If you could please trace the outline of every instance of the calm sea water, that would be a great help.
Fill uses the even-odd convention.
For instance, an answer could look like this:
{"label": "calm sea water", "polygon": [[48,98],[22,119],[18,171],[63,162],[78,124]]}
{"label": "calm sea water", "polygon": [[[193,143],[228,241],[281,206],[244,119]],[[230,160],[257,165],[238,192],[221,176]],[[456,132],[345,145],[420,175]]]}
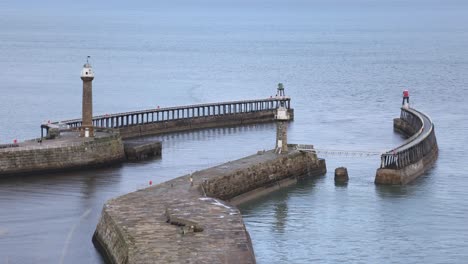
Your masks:
{"label": "calm sea water", "polygon": [[[283,82],[296,110],[296,119],[289,127],[290,142],[314,144],[318,149],[385,150],[401,142],[402,138],[392,132],[392,118],[398,116],[401,90],[410,89],[413,106],[429,114],[434,119],[441,155],[432,170],[412,184],[404,187],[377,187],[373,183],[379,157],[360,158],[326,157],[329,173],[323,177],[306,181],[241,206],[245,221],[252,238],[258,263],[468,263],[468,203],[467,199],[468,175],[463,167],[467,160],[468,38],[468,1],[344,1],[166,1],[162,3],[151,1],[101,3],[97,1],[0,1],[0,66],[1,70],[0,143],[37,137],[41,121],[79,117],[81,112],[81,81],[78,74],[88,54],[97,76],[94,82],[95,113],[100,114],[157,107],[272,96],[278,82]],[[273,147],[275,128],[273,124],[234,128],[214,129],[156,137],[164,141],[163,158],[139,163],[130,163],[98,170],[0,179],[0,263],[103,263],[90,241],[104,202],[111,198],[147,186],[148,181],[159,182]],[[347,186],[337,188],[333,181],[333,169],[339,166],[347,166],[351,179]]]}

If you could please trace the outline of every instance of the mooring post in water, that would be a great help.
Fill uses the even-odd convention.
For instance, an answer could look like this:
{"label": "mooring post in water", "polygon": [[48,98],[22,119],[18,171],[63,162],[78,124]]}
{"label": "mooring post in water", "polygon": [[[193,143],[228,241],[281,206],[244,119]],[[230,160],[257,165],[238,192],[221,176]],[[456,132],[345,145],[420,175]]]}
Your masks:
{"label": "mooring post in water", "polygon": [[341,184],[339,183],[346,183],[350,180],[349,179],[347,168],[343,167],[339,167],[335,169],[335,179],[334,177],[335,183]]}
{"label": "mooring post in water", "polygon": [[94,78],[94,73],[92,68],[89,62],[89,55],[87,61],[84,65],[81,74],[81,78],[83,81],[82,116],[82,125],[80,129],[81,133],[80,134],[81,137],[94,137],[93,118],[92,92],[92,82]]}
{"label": "mooring post in water", "polygon": [[[276,142],[276,148],[275,148],[277,153],[283,153],[288,152],[287,139],[287,131],[288,123],[290,119],[290,116],[287,109],[286,109],[284,101],[281,101],[276,113],[275,118],[277,127]],[[284,93],[284,88],[283,86],[280,82],[278,85],[278,92],[277,96],[285,96]]]}

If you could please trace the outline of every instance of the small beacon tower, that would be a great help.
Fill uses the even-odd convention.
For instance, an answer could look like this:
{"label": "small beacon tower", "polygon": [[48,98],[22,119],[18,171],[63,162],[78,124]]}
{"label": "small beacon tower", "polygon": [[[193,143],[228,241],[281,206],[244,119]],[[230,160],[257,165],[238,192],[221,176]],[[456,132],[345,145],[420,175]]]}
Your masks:
{"label": "small beacon tower", "polygon": [[[288,152],[287,139],[287,131],[288,123],[290,119],[290,116],[287,109],[286,108],[283,101],[282,101],[277,109],[277,114],[276,112],[275,118],[277,126],[276,143],[276,153],[282,154],[280,153]],[[284,89],[282,84],[280,83],[278,86],[278,96],[285,96],[284,93]]]}
{"label": "small beacon tower", "polygon": [[92,68],[88,61],[89,55],[86,64],[85,63],[81,72],[81,78],[83,81],[83,87],[82,110],[82,124],[80,134],[81,137],[94,137],[94,130],[92,120],[93,113],[92,94],[92,82],[94,78],[94,73]]}
{"label": "small beacon tower", "polygon": [[283,84],[282,83],[278,83],[277,94],[276,96],[279,97],[285,97],[284,88]]}

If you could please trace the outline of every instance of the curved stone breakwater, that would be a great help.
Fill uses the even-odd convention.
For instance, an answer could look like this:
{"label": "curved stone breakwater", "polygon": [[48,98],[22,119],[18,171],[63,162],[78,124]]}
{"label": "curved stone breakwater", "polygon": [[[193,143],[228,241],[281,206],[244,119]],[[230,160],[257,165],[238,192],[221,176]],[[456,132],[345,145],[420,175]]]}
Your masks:
{"label": "curved stone breakwater", "polygon": [[287,184],[297,181],[298,177],[312,177],[324,174],[326,170],[325,161],[310,153],[303,153],[296,151],[285,154],[276,154],[271,150],[230,162],[189,175],[183,176],[161,184],[125,195],[111,200],[105,204],[93,238],[94,244],[111,263],[255,263],[255,256],[250,238],[238,209],[228,201],[240,202]]}
{"label": "curved stone breakwater", "polygon": [[400,146],[383,154],[381,158],[381,167],[377,171],[375,179],[375,184],[398,185],[403,185],[409,183],[430,169],[438,158],[438,148],[434,125],[429,116],[415,109],[409,108],[401,108],[401,113],[400,118],[394,119],[394,130],[407,136],[409,138]]}

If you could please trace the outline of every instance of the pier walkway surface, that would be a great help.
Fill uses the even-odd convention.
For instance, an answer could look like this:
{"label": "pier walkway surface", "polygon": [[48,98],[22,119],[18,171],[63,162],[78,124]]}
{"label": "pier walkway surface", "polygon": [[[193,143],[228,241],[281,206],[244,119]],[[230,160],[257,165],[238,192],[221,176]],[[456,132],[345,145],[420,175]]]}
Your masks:
{"label": "pier walkway surface", "polygon": [[88,138],[80,137],[79,132],[75,131],[62,132],[60,136],[53,139],[35,139],[13,144],[9,144],[3,148],[0,144],[0,176],[8,176],[20,174],[28,174],[78,169],[101,166],[112,163],[122,162],[125,157],[124,149],[122,141],[119,135],[110,130],[103,132],[97,131],[95,138]]}
{"label": "pier walkway surface", "polygon": [[96,246],[107,258],[112,263],[246,263],[255,263],[255,257],[250,238],[238,209],[227,201],[242,195],[244,200],[249,192],[251,197],[265,192],[265,188],[281,186],[289,179],[295,181],[301,177],[311,177],[320,175],[326,172],[325,161],[317,158],[314,154],[295,151],[287,154],[277,154],[270,151],[263,152],[238,160],[174,179],[170,181],[110,200],[105,205],[93,239]]}
{"label": "pier walkway surface", "polygon": [[406,184],[414,180],[432,167],[436,160],[438,155],[438,147],[435,132],[434,124],[429,116],[415,109],[402,107],[400,118],[394,119],[394,129],[404,135],[409,137],[403,144],[381,155],[381,167],[377,171],[375,183],[380,184],[398,184],[396,185]]}
{"label": "pier walkway surface", "polygon": [[[33,139],[20,142],[13,144],[8,144],[8,147],[4,148],[0,147],[0,152],[20,151],[29,150],[60,148],[67,147],[78,146],[86,142],[91,142],[95,139],[89,138],[80,137],[80,133],[76,131],[71,132],[62,132],[59,137],[49,140]],[[95,138],[99,139],[108,137],[110,135],[106,132],[95,132]]]}

